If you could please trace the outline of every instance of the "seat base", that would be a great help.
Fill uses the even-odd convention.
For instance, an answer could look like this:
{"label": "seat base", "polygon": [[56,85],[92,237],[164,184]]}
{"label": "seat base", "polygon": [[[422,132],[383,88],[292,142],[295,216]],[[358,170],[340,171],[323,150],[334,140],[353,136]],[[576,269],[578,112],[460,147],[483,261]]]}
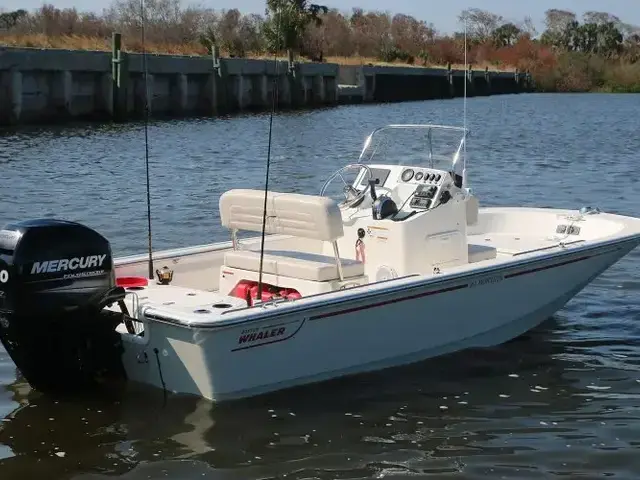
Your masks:
{"label": "seat base", "polygon": [[[263,258],[262,271],[269,274],[316,282],[336,281],[340,279],[335,257],[320,254],[282,250],[265,250]],[[226,253],[224,259],[224,266],[257,272],[260,270],[260,252],[249,250],[234,250]],[[364,275],[364,264],[360,261],[349,259],[341,259],[343,275],[345,279]]]}
{"label": "seat base", "polygon": [[[364,275],[347,279],[343,281],[338,280],[319,282],[273,274],[263,272],[262,281],[268,284],[283,288],[291,288],[297,290],[303,297],[316,294],[325,293],[338,290],[342,288],[367,284],[368,282],[368,277]],[[259,281],[259,272],[236,268],[223,265],[220,269],[219,291],[224,294],[232,295],[237,284],[242,280]]]}

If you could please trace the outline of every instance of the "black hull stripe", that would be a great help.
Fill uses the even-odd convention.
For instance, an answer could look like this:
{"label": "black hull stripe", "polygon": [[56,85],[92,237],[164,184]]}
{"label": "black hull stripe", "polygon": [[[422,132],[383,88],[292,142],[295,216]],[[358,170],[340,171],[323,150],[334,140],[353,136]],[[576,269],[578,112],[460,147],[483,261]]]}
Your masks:
{"label": "black hull stripe", "polygon": [[588,256],[584,256],[549,265],[544,266],[519,272],[517,272],[505,275],[505,279],[507,278],[511,278],[538,272],[555,268],[579,262],[585,260],[589,259],[596,256],[602,255],[601,253],[596,255]]}
{"label": "black hull stripe", "polygon": [[[359,306],[344,310],[317,315],[310,318],[310,320],[318,320],[369,309],[429,296],[460,290],[468,287],[469,283],[459,285],[413,295],[376,303]],[[512,278],[564,266],[570,264],[577,263],[609,252],[605,252],[600,254],[580,257],[553,264],[512,273],[503,276],[505,279]]]}
{"label": "black hull stripe", "polygon": [[438,294],[460,290],[468,287],[467,283],[459,285],[445,288],[437,290],[413,295],[381,302],[374,303],[335,312],[331,312],[311,317],[310,320],[315,320],[322,319],[369,309],[419,298],[430,296]]}

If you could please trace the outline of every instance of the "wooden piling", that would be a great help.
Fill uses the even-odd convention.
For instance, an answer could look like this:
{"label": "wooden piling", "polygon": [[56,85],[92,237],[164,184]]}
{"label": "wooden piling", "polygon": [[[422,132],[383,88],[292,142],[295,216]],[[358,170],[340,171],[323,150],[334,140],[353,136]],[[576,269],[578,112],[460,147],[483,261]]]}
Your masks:
{"label": "wooden piling", "polygon": [[205,93],[205,97],[210,107],[210,113],[213,115],[218,115],[222,113],[226,107],[226,74],[224,62],[220,59],[220,51],[219,46],[212,44],[211,49],[212,71],[207,80]]}
{"label": "wooden piling", "polygon": [[455,97],[455,89],[453,73],[452,67],[451,63],[448,63],[447,68],[447,76],[449,88],[449,97],[451,98]]}
{"label": "wooden piling", "polygon": [[465,73],[465,79],[467,87],[467,96],[472,97],[476,95],[476,86],[474,82],[474,72],[472,68],[472,64],[470,62],[467,66]]}
{"label": "wooden piling", "polygon": [[128,86],[129,80],[127,56],[121,50],[121,33],[114,32],[112,35],[112,53],[111,57],[112,67],[112,106],[111,113],[115,121],[125,121],[127,116],[128,106]]}
{"label": "wooden piling", "polygon": [[300,73],[300,67],[294,59],[293,50],[287,50],[288,60],[287,77],[289,85],[289,95],[290,105],[293,107],[298,107],[302,105],[306,94],[303,90],[304,86],[302,75]]}

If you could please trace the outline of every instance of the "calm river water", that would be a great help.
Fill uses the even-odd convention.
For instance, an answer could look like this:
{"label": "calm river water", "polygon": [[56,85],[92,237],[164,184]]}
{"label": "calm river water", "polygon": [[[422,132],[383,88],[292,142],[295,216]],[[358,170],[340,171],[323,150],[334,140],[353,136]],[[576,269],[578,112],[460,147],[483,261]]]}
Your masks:
{"label": "calm river water", "polygon": [[[0,347],[0,479],[137,479],[160,478],[269,479],[273,478],[322,479],[396,478],[434,474],[436,478],[640,477],[640,250],[635,251],[597,280],[554,317],[533,333],[496,349],[458,354],[402,369],[323,384],[220,407],[190,398],[171,398],[164,406],[161,393],[133,386],[110,397],[54,401],[30,391]],[[469,124],[473,132],[469,148],[470,183],[483,204],[577,207],[591,205],[624,214],[640,215],[640,95],[527,95],[469,99]],[[73,126],[0,132],[0,221],[56,215],[86,223],[108,236],[117,254],[144,252],[146,237],[143,127],[132,124],[119,126]],[[268,115],[155,123],[149,128],[152,186],[154,249],[225,240],[228,234],[219,228],[218,197],[230,187],[260,187],[263,183],[268,127]],[[337,168],[356,159],[365,136],[378,125],[390,123],[461,123],[462,100],[450,100],[338,108],[278,115],[275,119],[271,188],[318,193],[324,179]]]}

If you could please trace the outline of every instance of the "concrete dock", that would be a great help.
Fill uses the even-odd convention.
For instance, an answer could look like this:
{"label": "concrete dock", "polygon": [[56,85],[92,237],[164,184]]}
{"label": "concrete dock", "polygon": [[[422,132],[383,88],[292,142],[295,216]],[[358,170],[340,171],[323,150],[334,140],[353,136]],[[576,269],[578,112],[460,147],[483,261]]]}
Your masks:
{"label": "concrete dock", "polygon": [[[410,67],[356,66],[341,66],[337,64],[227,58],[220,58],[215,49],[211,56],[185,56],[163,55],[126,53],[114,48],[114,52],[104,52],[0,47],[0,125],[56,123],[72,120],[109,120],[122,121],[143,117],[146,88],[150,115],[155,118],[164,117],[206,116],[253,110],[270,110],[273,86],[277,86],[278,108],[310,108],[351,103],[400,101],[461,97],[466,77],[469,96],[527,92],[533,87],[528,74],[481,71]],[[147,76],[145,80],[145,59]]]}
{"label": "concrete dock", "polygon": [[485,70],[453,70],[449,68],[429,68],[393,66],[340,66],[338,82],[339,93],[338,98],[340,103],[381,102],[394,102],[463,97],[465,77],[467,81],[467,97],[494,95],[532,92],[534,85],[529,73],[513,72],[501,72]]}

